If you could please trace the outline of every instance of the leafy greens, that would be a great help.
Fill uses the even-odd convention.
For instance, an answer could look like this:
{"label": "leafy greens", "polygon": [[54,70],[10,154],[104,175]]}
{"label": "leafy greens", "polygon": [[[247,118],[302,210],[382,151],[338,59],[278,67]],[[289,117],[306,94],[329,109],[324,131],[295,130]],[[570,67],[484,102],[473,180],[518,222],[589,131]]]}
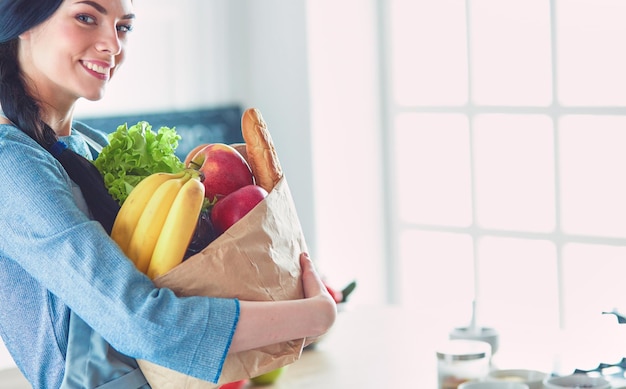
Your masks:
{"label": "leafy greens", "polygon": [[181,136],[177,134],[175,128],[163,127],[154,132],[151,125],[144,120],[129,128],[127,124],[120,125],[117,130],[108,136],[109,143],[98,156],[93,163],[103,176],[105,184],[110,193],[120,204],[124,202],[131,190],[143,179],[151,174],[159,172],[177,172],[184,169],[184,163],[174,154]]}

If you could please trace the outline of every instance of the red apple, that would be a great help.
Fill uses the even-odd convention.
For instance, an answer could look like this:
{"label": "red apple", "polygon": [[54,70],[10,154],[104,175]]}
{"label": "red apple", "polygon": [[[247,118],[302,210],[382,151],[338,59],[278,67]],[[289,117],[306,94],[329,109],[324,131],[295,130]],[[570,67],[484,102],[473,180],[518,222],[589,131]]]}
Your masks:
{"label": "red apple", "polygon": [[218,200],[211,210],[211,220],[218,235],[220,235],[243,217],[268,195],[268,191],[257,185],[247,185]]}
{"label": "red apple", "polygon": [[209,145],[208,143],[204,143],[198,145],[191,150],[186,156],[184,162],[185,167],[189,167],[189,164],[193,158],[200,150]]}
{"label": "red apple", "polygon": [[199,150],[191,159],[187,166],[200,171],[204,176],[203,182],[205,187],[205,196],[208,200],[213,202],[222,197],[226,196],[236,190],[247,185],[254,184],[254,177],[248,163],[238,151],[231,146],[221,143],[213,143],[207,145]]}

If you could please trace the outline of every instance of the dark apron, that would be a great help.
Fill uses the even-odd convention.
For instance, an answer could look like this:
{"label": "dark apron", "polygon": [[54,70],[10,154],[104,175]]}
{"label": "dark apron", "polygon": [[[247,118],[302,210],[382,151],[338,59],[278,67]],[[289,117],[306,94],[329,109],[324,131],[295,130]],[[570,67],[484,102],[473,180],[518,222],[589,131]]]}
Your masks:
{"label": "dark apron", "polygon": [[148,383],[138,366],[136,360],[121,354],[114,349],[99,335],[92,329],[78,316],[72,312],[70,317],[67,353],[65,367],[65,375],[60,389],[150,389]]}

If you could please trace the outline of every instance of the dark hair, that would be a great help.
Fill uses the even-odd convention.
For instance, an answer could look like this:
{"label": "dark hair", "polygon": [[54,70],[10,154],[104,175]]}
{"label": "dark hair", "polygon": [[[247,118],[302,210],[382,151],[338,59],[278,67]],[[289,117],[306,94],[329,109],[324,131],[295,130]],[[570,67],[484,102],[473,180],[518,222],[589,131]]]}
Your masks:
{"label": "dark hair", "polygon": [[[25,81],[18,62],[18,38],[8,41],[0,44],[0,105],[5,116],[19,128],[47,150],[56,150],[52,153],[62,165],[72,180],[79,186],[93,217],[100,222],[107,232],[110,233],[116,216],[119,210],[119,205],[111,196],[105,186],[101,175],[92,162],[65,147],[58,147],[58,137],[52,128],[41,119],[39,102],[28,92]],[[12,1],[0,0],[0,5],[6,3]]]}
{"label": "dark hair", "polygon": [[24,32],[48,19],[56,10],[64,0],[0,0],[0,43],[9,41],[14,39]]}

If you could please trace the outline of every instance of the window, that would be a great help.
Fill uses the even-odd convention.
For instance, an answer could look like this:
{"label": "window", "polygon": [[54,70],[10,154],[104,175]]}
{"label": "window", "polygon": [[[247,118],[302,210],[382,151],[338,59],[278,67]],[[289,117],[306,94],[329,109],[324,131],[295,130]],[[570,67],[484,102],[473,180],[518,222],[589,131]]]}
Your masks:
{"label": "window", "polygon": [[386,94],[387,157],[391,187],[391,250],[397,280],[394,293],[400,303],[427,310],[450,326],[469,323],[474,298],[479,323],[525,331],[527,327],[581,329],[607,319],[601,312],[626,306],[624,287],[626,272],[626,73],[626,3],[616,0],[506,0],[393,0],[383,3],[383,41]]}

